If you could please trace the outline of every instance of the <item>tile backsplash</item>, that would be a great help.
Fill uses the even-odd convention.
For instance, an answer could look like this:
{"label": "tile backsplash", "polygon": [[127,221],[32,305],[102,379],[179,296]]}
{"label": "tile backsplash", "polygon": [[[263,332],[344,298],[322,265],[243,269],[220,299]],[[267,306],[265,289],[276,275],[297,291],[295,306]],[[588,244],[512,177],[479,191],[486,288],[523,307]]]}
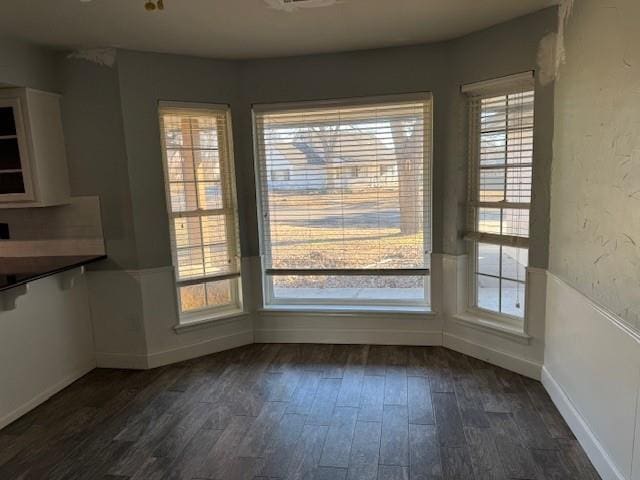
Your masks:
{"label": "tile backsplash", "polygon": [[0,209],[0,223],[8,223],[11,240],[81,239],[90,239],[103,238],[99,198],[95,196],[81,196],[72,198],[71,204],[59,206],[34,208],[6,209]]}

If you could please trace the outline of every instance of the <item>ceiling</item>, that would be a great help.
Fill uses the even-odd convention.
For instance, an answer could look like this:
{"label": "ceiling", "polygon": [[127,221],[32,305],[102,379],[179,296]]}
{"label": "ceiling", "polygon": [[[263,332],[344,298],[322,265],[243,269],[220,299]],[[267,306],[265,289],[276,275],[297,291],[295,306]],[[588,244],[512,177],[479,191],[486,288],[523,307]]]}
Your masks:
{"label": "ceiling", "polygon": [[145,0],[2,0],[0,31],[4,35],[58,48],[73,49],[108,47],[222,58],[252,58],[355,50],[432,42],[454,38],[556,4],[558,0],[337,0],[315,0],[324,6],[286,11],[269,6],[281,0],[164,0],[165,10],[148,12],[144,8]]}

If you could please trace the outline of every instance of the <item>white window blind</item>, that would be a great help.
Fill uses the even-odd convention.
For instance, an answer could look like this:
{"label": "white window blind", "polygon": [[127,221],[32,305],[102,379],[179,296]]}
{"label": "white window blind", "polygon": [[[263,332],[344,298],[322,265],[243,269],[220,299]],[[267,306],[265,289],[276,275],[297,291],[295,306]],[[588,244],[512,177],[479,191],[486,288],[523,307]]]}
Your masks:
{"label": "white window blind", "polygon": [[290,106],[266,106],[255,109],[256,148],[262,217],[262,244],[264,268],[275,295],[302,300],[306,297],[344,302],[379,299],[380,292],[401,303],[403,299],[425,301],[424,277],[428,272],[431,240],[431,97],[423,95],[419,98],[376,99]]}
{"label": "white window blind", "polygon": [[228,108],[224,106],[199,106],[190,107],[160,103],[160,119],[168,211],[170,223],[172,251],[181,313],[187,316],[213,310],[239,307],[240,301],[239,287],[240,265],[232,156],[230,140],[230,120]]}
{"label": "white window blind", "polygon": [[532,181],[533,127],[533,90],[483,98],[475,98],[470,101],[471,129],[472,137],[471,146],[470,196],[472,200],[470,230],[476,234],[477,239],[490,240],[496,236],[502,237],[499,242],[509,241],[522,246],[526,246],[529,233],[529,215]]}
{"label": "white window blind", "polygon": [[532,190],[534,115],[534,94],[531,75],[527,84],[521,74],[516,83],[500,82],[501,93],[485,83],[481,90],[466,89],[467,93],[471,94],[469,101],[470,125],[469,220],[467,238],[471,241],[472,291],[472,303],[475,307],[520,318],[524,315],[525,280],[528,257],[529,218]]}

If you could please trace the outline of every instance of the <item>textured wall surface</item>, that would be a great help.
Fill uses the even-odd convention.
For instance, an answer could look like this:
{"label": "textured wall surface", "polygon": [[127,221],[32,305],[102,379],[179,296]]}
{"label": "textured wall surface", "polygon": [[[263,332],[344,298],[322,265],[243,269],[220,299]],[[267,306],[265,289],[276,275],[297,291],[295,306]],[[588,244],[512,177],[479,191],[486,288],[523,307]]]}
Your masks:
{"label": "textured wall surface", "polygon": [[566,62],[560,69],[556,83],[554,153],[552,168],[550,258],[550,270],[589,297],[611,310],[635,328],[640,328],[640,47],[640,30],[637,23],[640,18],[640,3],[636,0],[577,0],[568,21],[565,36]]}

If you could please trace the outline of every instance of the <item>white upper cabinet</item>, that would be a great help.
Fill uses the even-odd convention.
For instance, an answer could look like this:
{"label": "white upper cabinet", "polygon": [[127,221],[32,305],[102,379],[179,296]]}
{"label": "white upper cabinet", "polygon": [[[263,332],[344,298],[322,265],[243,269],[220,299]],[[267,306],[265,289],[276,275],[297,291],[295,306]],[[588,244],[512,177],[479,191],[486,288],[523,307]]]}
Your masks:
{"label": "white upper cabinet", "polygon": [[69,183],[61,116],[59,95],[25,88],[0,88],[0,208],[41,207],[70,203]]}

